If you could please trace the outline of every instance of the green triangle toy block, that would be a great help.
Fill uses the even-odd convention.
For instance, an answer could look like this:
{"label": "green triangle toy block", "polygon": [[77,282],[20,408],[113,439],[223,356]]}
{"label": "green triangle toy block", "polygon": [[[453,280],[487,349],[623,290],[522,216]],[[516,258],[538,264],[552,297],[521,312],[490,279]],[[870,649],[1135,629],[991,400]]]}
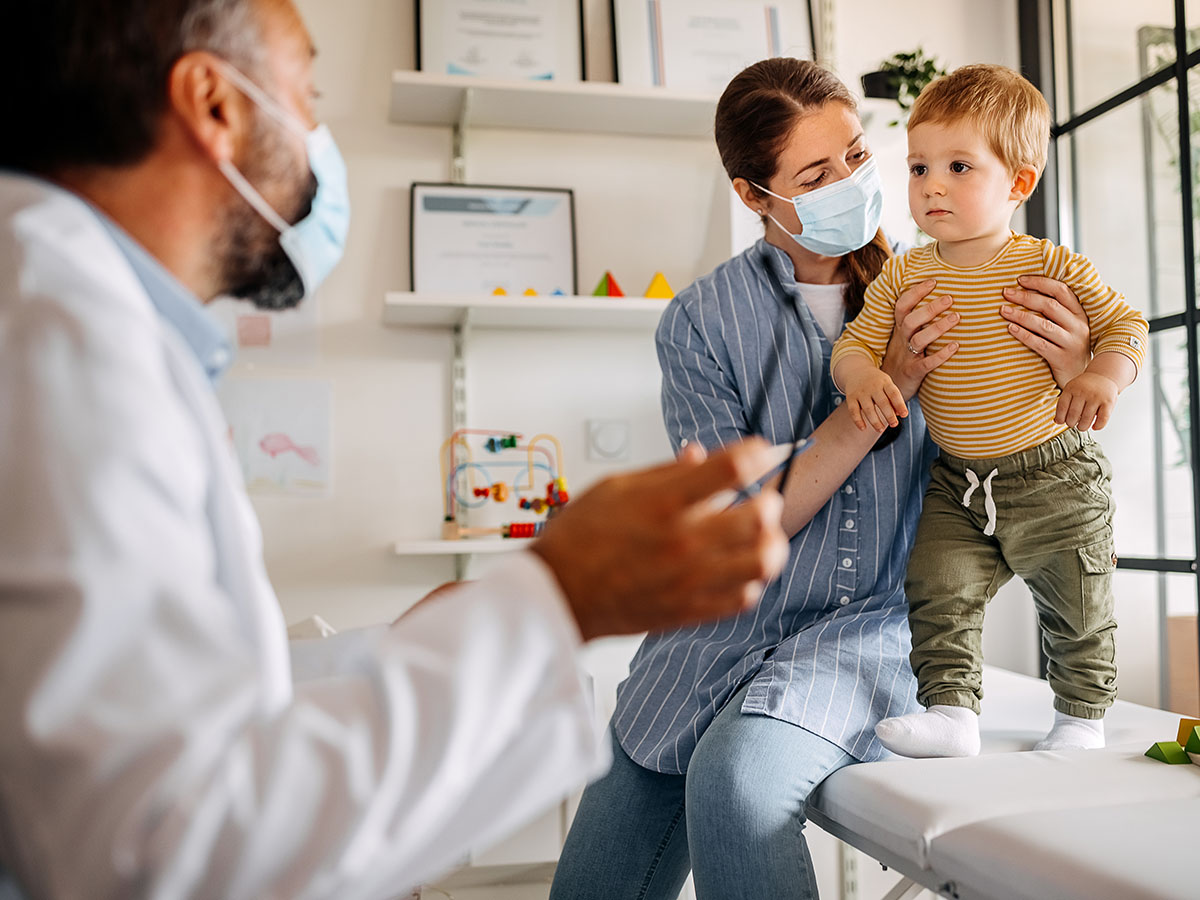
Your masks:
{"label": "green triangle toy block", "polygon": [[606,271],[592,294],[594,296],[623,297],[624,294],[610,271]]}
{"label": "green triangle toy block", "polygon": [[1200,754],[1200,726],[1194,726],[1191,731],[1188,737],[1184,748],[1186,752]]}
{"label": "green triangle toy block", "polygon": [[1153,744],[1145,755],[1158,761],[1170,764],[1189,764],[1191,761],[1184,749],[1175,741],[1166,741]]}

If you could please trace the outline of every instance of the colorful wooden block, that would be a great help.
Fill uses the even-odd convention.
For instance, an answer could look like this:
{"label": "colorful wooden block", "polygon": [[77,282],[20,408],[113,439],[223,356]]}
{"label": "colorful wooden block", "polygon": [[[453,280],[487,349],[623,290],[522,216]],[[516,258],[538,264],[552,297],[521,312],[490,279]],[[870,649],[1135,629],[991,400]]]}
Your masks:
{"label": "colorful wooden block", "polygon": [[1200,725],[1191,727],[1191,731],[1183,745],[1186,752],[1190,754],[1200,754]]}
{"label": "colorful wooden block", "polygon": [[610,271],[606,271],[597,286],[593,292],[593,296],[598,296],[621,297],[625,296],[615,279]]}
{"label": "colorful wooden block", "polygon": [[1186,745],[1195,728],[1200,725],[1200,719],[1183,717],[1180,720],[1176,741],[1182,746]]}
{"label": "colorful wooden block", "polygon": [[1174,741],[1167,741],[1153,744],[1145,755],[1153,759],[1169,764],[1186,764],[1191,762],[1190,758],[1180,745]]}
{"label": "colorful wooden block", "polygon": [[674,293],[662,272],[657,272],[653,278],[645,293],[645,297],[652,298],[669,299],[673,298]]}

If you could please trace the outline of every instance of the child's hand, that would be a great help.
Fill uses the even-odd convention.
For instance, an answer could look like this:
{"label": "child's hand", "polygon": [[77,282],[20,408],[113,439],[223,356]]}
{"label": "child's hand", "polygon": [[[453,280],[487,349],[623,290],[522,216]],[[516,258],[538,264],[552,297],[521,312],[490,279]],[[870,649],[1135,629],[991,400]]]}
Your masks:
{"label": "child's hand", "polygon": [[888,375],[875,367],[871,366],[847,379],[846,392],[846,402],[853,421],[860,430],[864,430],[867,422],[877,431],[881,433],[889,426],[897,426],[899,417],[907,417],[908,410],[900,390]]}
{"label": "child's hand", "polygon": [[1113,380],[1103,375],[1085,371],[1068,382],[1062,391],[1056,408],[1055,423],[1070,425],[1080,431],[1103,429],[1110,417],[1118,394],[1118,386]]}

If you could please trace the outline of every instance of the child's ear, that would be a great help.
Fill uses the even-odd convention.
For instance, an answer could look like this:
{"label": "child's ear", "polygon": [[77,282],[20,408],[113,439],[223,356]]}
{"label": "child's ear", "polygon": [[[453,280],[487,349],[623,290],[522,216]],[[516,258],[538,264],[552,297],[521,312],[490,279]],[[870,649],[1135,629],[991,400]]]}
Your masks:
{"label": "child's ear", "polygon": [[1010,198],[1019,202],[1024,202],[1032,193],[1038,181],[1038,173],[1036,168],[1030,165],[1025,165],[1018,168],[1014,175]]}

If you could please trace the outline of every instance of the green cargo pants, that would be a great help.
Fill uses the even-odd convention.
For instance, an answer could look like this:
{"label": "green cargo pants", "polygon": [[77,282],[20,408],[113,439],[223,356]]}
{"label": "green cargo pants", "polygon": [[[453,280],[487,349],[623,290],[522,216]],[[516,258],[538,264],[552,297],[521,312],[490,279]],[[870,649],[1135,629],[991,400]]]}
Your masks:
{"label": "green cargo pants", "polygon": [[1079,718],[1100,719],[1116,697],[1112,576],[1115,566],[1112,531],[1111,466],[1092,437],[1070,429],[1038,446],[1003,458],[966,460],[944,454],[934,463],[906,580],[913,648],[910,657],[918,682],[918,700],[924,705],[966,706],[978,713],[982,696],[982,629],[987,602],[1016,573],[1033,592],[1056,710]]}

